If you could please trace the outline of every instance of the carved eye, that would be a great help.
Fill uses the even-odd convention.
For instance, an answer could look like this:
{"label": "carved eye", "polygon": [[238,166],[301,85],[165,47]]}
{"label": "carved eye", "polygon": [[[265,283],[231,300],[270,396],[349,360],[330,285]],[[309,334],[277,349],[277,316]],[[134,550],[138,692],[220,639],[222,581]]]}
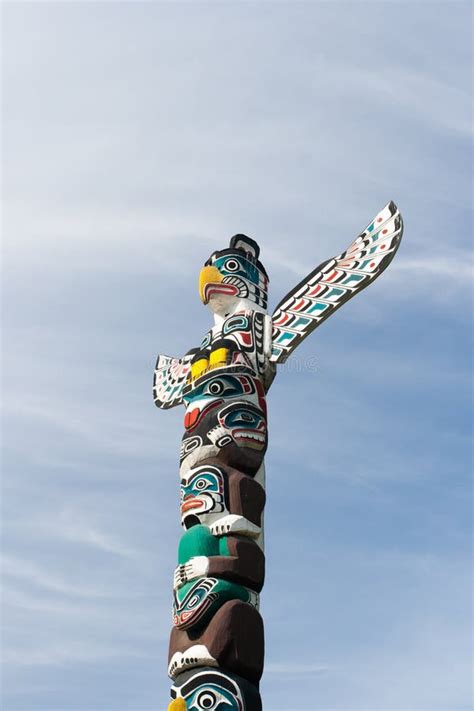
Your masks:
{"label": "carved eye", "polygon": [[201,599],[199,595],[196,594],[190,599],[187,605],[188,609],[192,608],[199,604]]}
{"label": "carved eye", "polygon": [[[214,683],[201,683],[190,693],[186,694],[185,698],[189,711],[238,711],[244,708],[242,698],[237,688],[223,688],[220,684],[220,680],[216,678]],[[210,674],[218,678],[219,674]],[[227,679],[228,684],[231,679]]]}
{"label": "carved eye", "polygon": [[228,259],[224,264],[225,271],[226,270],[230,272],[235,272],[239,270],[240,266],[239,262],[235,259]]}
{"label": "carved eye", "polygon": [[224,389],[224,385],[222,381],[216,380],[212,382],[211,382],[208,387],[209,394],[216,395],[220,395]]}
{"label": "carved eye", "polygon": [[210,709],[214,708],[217,700],[215,694],[210,692],[204,692],[198,696],[197,702],[200,708],[205,709]]}
{"label": "carved eye", "polygon": [[255,422],[255,417],[253,414],[246,411],[242,411],[235,414],[233,419],[234,423],[242,422],[253,423]]}
{"label": "carved eye", "polygon": [[206,386],[203,392],[204,396],[210,395],[214,397],[221,396],[228,398],[239,394],[243,392],[242,385],[234,378],[228,377],[225,379],[214,379]]}
{"label": "carved eye", "polygon": [[208,482],[204,479],[200,478],[202,479],[198,479],[195,483],[195,488],[201,491],[205,489],[209,486],[209,482]]}
{"label": "carved eye", "polygon": [[216,711],[221,708],[221,704],[232,708],[233,704],[222,694],[219,691],[211,689],[206,689],[197,693],[197,694],[191,705],[191,709],[198,711]]}

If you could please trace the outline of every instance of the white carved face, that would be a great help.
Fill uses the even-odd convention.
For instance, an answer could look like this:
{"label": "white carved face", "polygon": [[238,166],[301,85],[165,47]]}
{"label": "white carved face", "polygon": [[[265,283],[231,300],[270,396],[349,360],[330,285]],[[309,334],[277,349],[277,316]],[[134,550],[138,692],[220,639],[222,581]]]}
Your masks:
{"label": "white carved face", "polygon": [[227,497],[227,482],[224,472],[219,467],[202,465],[193,469],[181,480],[180,488],[181,500],[180,506],[182,524],[186,529],[198,522],[210,525],[212,519],[220,518],[228,512],[225,501]]}

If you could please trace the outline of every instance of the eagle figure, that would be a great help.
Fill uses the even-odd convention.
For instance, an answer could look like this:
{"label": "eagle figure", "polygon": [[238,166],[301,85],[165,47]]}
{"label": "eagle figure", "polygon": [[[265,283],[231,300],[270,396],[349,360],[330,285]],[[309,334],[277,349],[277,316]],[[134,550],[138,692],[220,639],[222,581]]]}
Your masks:
{"label": "eagle figure", "polygon": [[199,348],[190,350],[182,359],[159,354],[154,374],[154,401],[159,408],[166,409],[186,402],[186,393],[191,390],[196,379],[207,371],[228,366],[247,359],[268,391],[274,377],[276,365],[283,363],[303,340],[339,308],[376,279],[390,264],[399,246],[403,231],[402,217],[394,202],[390,202],[376,216],[359,236],[339,255],[322,263],[312,271],[281,300],[271,317],[267,313],[269,278],[259,258],[260,248],[254,240],[240,233],[232,237],[228,248],[213,253],[202,268],[199,277],[199,294],[202,302],[214,312],[214,326],[206,335]]}

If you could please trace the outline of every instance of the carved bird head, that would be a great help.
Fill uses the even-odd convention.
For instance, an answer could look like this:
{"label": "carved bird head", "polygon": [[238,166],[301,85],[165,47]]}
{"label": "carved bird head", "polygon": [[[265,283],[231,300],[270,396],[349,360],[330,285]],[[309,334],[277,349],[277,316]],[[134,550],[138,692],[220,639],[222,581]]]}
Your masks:
{"label": "carved bird head", "polygon": [[183,673],[173,685],[171,693],[174,698],[169,707],[169,711],[184,711],[188,709],[192,711],[241,711],[245,709],[252,711],[256,704],[252,704],[255,694],[248,683],[220,670],[204,668]]}
{"label": "carved bird head", "polygon": [[258,244],[252,239],[242,234],[237,234],[232,237],[228,248],[213,253],[202,268],[199,277],[199,292],[201,300],[210,307],[212,311],[220,316],[225,316],[233,312],[240,303],[243,308],[256,309],[266,311],[267,305],[268,277],[264,267],[258,259],[260,251]]}

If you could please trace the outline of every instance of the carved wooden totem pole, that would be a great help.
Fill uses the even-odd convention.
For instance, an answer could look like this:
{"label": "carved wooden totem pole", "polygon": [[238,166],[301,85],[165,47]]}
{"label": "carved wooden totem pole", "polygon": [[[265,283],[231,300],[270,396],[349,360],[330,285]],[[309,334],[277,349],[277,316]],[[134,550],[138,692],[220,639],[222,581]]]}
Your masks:
{"label": "carved wooden totem pole", "polygon": [[263,621],[259,611],[259,594],[264,583],[263,512],[265,501],[265,478],[264,457],[268,440],[265,396],[273,380],[277,364],[283,363],[305,337],[357,293],[374,281],[393,259],[403,234],[402,219],[393,201],[382,210],[344,253],[319,265],[282,300],[271,317],[267,313],[268,276],[260,260],[257,242],[240,233],[231,238],[229,247],[213,253],[199,273],[199,297],[214,313],[214,325],[199,345],[181,358],[158,356],[154,378],[154,400],[162,410],[183,404],[186,410],[180,460],[181,520],[184,532],[178,547],[178,563],[174,577],[173,627],[170,640],[168,672],[173,681],[169,711],[261,711],[259,687],[264,661]]}

